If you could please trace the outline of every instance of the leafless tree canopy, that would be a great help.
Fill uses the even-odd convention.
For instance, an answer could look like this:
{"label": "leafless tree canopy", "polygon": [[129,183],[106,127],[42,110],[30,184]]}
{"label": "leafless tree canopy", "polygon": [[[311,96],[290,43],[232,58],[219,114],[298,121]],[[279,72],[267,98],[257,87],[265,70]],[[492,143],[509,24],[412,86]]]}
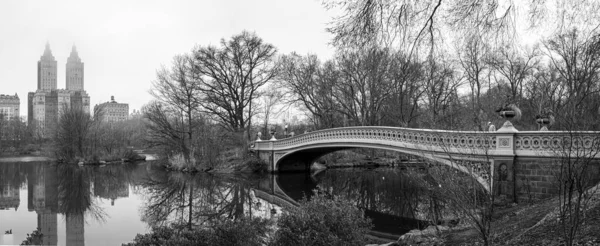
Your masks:
{"label": "leafless tree canopy", "polygon": [[[180,146],[179,150],[182,151],[184,157],[188,162],[194,150],[193,141],[196,131],[196,119],[199,115],[201,101],[200,96],[199,78],[193,71],[194,62],[192,57],[184,55],[174,57],[171,68],[163,68],[157,72],[157,79],[153,83],[154,89],[149,92],[160,102],[165,105],[164,106],[157,102],[146,107],[148,119],[152,122],[151,128],[158,131],[153,131],[154,137],[149,139],[154,146],[160,142],[165,144],[168,136],[172,139],[168,141],[182,140],[175,146]],[[167,123],[174,123],[172,117],[178,115],[181,122],[176,129],[174,125]]]}
{"label": "leafless tree canopy", "polygon": [[204,110],[218,118],[221,123],[228,128],[235,131],[241,131],[248,127],[252,117],[256,112],[253,102],[259,97],[259,89],[276,76],[277,70],[275,59],[276,49],[273,45],[266,43],[254,33],[245,31],[227,40],[223,39],[218,47],[212,46],[201,46],[196,48],[193,53],[194,57],[194,74],[199,77],[198,84],[201,93],[202,105]]}
{"label": "leafless tree canopy", "polygon": [[585,26],[587,30],[596,29],[600,23],[598,16],[600,6],[600,2],[593,0],[576,1],[558,0],[528,0],[524,1],[504,0],[481,1],[477,0],[452,0],[448,1],[438,0],[427,0],[423,1],[403,0],[396,1],[390,0],[324,0],[325,7],[334,10],[342,10],[342,14],[332,21],[328,29],[334,36],[332,43],[339,47],[362,47],[368,44],[374,44],[395,47],[406,52],[410,57],[424,47],[424,52],[430,53],[444,41],[458,37],[476,35],[490,43],[494,43],[501,46],[507,42],[512,44],[518,35],[518,28],[535,29],[550,31],[563,32],[577,26]]}

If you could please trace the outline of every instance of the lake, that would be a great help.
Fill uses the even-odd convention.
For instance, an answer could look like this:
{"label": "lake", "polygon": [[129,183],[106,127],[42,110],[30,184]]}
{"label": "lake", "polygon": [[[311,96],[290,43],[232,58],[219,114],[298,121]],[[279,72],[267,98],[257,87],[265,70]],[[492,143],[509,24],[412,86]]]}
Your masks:
{"label": "lake", "polygon": [[259,175],[247,174],[225,175],[199,173],[194,175],[166,171],[156,162],[88,167],[70,166],[59,166],[48,161],[28,162],[11,162],[0,162],[0,244],[19,244],[38,228],[44,245],[117,245],[132,241],[136,234],[149,232],[152,227],[174,224],[200,226],[210,219],[233,219],[245,216],[256,216],[276,219],[288,207],[296,206],[303,197],[310,197],[313,190],[317,189],[332,195],[347,197],[366,212],[375,225],[371,234],[381,238],[395,238],[412,229],[425,226],[436,200],[425,188],[418,186],[414,176],[424,175],[425,171],[411,171],[389,168],[365,169],[332,169],[313,174],[298,173],[274,175]]}

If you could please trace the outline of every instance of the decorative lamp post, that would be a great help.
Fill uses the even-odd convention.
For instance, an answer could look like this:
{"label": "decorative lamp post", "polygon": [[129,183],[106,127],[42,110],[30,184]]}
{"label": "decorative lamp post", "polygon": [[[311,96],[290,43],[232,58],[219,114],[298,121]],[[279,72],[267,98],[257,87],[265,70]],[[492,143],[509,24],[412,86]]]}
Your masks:
{"label": "decorative lamp post", "polygon": [[257,137],[256,141],[259,142],[257,141],[262,141],[261,138],[262,134],[259,130],[257,133]]}
{"label": "decorative lamp post", "polygon": [[284,134],[286,138],[288,135],[288,126],[287,123],[284,127]]}
{"label": "decorative lamp post", "polygon": [[269,140],[277,140],[275,137],[276,130],[273,128],[272,130],[271,128],[271,132],[272,138]]}

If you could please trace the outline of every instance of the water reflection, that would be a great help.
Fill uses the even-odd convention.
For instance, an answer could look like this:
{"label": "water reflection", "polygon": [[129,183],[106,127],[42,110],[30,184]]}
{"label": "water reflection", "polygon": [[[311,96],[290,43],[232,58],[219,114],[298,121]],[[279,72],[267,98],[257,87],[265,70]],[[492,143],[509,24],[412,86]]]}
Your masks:
{"label": "water reflection", "polygon": [[0,168],[0,209],[4,210],[9,209],[14,209],[15,211],[19,208],[20,202],[20,190],[19,188],[22,184],[21,180],[22,180],[25,173],[21,170],[17,168],[13,165],[4,168]]}
{"label": "water reflection", "polygon": [[313,189],[318,188],[334,195],[343,196],[354,202],[356,206],[365,209],[365,215],[371,218],[374,225],[374,231],[395,235],[402,234],[410,230],[427,226],[431,220],[439,218],[442,211],[435,209],[440,202],[428,189],[420,186],[416,179],[428,176],[425,170],[408,172],[404,170],[389,168],[379,168],[377,169],[341,169],[327,170],[312,176],[300,173],[296,174],[285,174],[279,175],[278,184],[285,193],[296,200],[300,199],[304,196],[310,196]]}
{"label": "water reflection", "polygon": [[132,166],[130,165],[126,166],[111,166],[97,167],[93,169],[94,177],[93,176],[94,183],[93,192],[95,196],[104,199],[110,200],[111,206],[115,206],[115,201],[121,198],[127,198],[129,195],[129,185],[131,178],[131,173],[136,169],[128,168]]}
{"label": "water reflection", "polygon": [[[0,163],[0,209],[4,210],[11,209],[17,211],[20,205],[20,187],[27,187],[27,211],[36,213],[38,223],[34,226],[43,236],[31,240],[33,244],[48,245],[64,244],[58,242],[59,220],[59,215],[63,216],[65,227],[65,245],[85,245],[85,225],[91,222],[102,222],[107,218],[107,214],[99,204],[102,199],[109,199],[114,206],[115,200],[129,196],[129,183],[133,182],[132,178],[145,179],[145,168],[126,166],[98,167],[86,167],[58,165],[46,162],[26,162],[21,163]],[[10,242],[19,244],[22,240]],[[145,181],[137,180],[137,184]],[[3,230],[11,230],[2,226]],[[134,171],[139,173],[133,176]],[[0,244],[9,242],[0,242]]]}
{"label": "water reflection", "polygon": [[248,216],[255,216],[266,210],[265,203],[255,197],[252,185],[257,183],[257,179],[243,178],[232,176],[224,176],[218,177],[208,174],[200,174],[162,173],[153,176],[145,185],[147,192],[145,196],[147,201],[144,205],[142,215],[143,220],[152,226],[161,226],[173,224],[184,226],[191,228],[204,225],[218,219],[236,219]]}
{"label": "water reflection", "polygon": [[382,234],[400,235],[412,229],[426,227],[433,214],[443,212],[431,209],[432,205],[438,203],[435,197],[426,189],[419,186],[413,175],[426,175],[426,172],[409,174],[395,169],[379,169],[375,170],[329,170],[314,176],[301,173],[262,177],[250,176],[229,176],[202,174],[191,175],[174,173],[163,173],[153,177],[147,184],[146,202],[143,209],[143,220],[153,226],[161,226],[173,224],[189,227],[201,226],[215,219],[234,219],[246,216],[278,216],[282,207],[295,206],[302,197],[310,197],[315,189],[320,188],[332,194],[346,197],[365,210],[365,214],[373,220],[375,226],[374,230]]}
{"label": "water reflection", "polygon": [[[170,225],[192,228],[207,225],[217,220],[250,217],[277,218],[282,212],[283,208],[295,206],[302,197],[311,195],[314,189],[320,188],[334,195],[344,196],[355,202],[356,206],[365,209],[366,215],[372,218],[376,231],[396,235],[424,225],[424,220],[431,219],[432,207],[438,202],[430,193],[413,182],[414,175],[426,175],[426,173],[409,174],[395,169],[355,170],[328,170],[313,176],[302,174],[256,176],[252,175],[212,175],[203,173],[192,175],[166,171],[155,163],[94,167],[60,166],[45,162],[29,162],[25,163],[0,163],[0,207],[3,217],[0,229],[7,230],[18,227],[13,243],[17,244],[25,239],[25,229],[29,234],[37,227],[43,236],[37,244],[52,245],[119,244],[133,239],[136,233],[144,233],[151,227]],[[37,214],[36,225],[19,220],[28,217],[21,212],[26,201],[28,212]],[[21,193],[27,191],[26,199]]]}

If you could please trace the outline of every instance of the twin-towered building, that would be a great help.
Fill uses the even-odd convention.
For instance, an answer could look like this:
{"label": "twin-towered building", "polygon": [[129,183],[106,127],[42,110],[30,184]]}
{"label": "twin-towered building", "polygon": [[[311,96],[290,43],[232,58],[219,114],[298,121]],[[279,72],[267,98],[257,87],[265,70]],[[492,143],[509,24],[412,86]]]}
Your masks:
{"label": "twin-towered building", "polygon": [[[90,112],[90,97],[84,88],[85,83],[84,76],[84,64],[81,60],[75,46],[73,46],[70,55],[67,60],[66,67],[66,85],[65,89],[57,89],[57,74],[58,69],[57,62],[51,51],[49,44],[47,43],[43,54],[38,62],[37,71],[37,91],[28,93],[28,124],[34,127],[36,135],[40,137],[49,137],[57,125],[60,116],[64,109],[76,107],[89,114]],[[117,103],[112,96],[111,101],[96,106],[102,106],[103,110],[103,121],[120,121],[128,119],[129,109],[128,104],[122,103]],[[6,96],[2,95],[0,98],[0,114],[6,111],[5,115],[19,116],[19,101],[18,96]],[[1,105],[9,105],[5,107]]]}
{"label": "twin-towered building", "polygon": [[49,44],[47,43],[43,54],[38,62],[37,70],[38,74],[37,80],[37,91],[28,93],[28,124],[33,125],[38,135],[42,137],[47,137],[55,128],[61,113],[64,109],[71,107],[81,108],[85,113],[90,113],[90,97],[84,89],[84,65],[79,56],[75,46],[74,45],[66,64],[66,89],[57,89],[57,62],[52,54]]}

